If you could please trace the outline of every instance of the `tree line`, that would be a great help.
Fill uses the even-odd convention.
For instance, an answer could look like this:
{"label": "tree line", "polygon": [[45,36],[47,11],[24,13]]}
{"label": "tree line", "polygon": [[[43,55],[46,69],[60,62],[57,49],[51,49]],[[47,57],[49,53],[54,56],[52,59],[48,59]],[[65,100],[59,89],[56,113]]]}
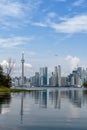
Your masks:
{"label": "tree line", "polygon": [[[10,88],[12,86],[12,82],[11,75],[14,65],[14,63],[11,58],[10,58],[7,63],[6,63],[4,67],[0,64],[0,85],[1,87],[5,87]],[[4,69],[3,70],[3,68],[4,68]]]}

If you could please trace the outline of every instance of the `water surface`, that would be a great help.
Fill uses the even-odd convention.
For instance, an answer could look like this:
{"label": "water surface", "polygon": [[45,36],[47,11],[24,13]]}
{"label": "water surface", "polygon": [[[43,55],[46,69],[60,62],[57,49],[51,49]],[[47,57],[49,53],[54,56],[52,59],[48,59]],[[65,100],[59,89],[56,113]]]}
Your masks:
{"label": "water surface", "polygon": [[48,88],[50,89],[45,89],[41,91],[39,90],[34,91],[29,93],[8,93],[10,94],[4,93],[0,93],[0,130],[87,130],[87,90],[79,89],[52,89]]}

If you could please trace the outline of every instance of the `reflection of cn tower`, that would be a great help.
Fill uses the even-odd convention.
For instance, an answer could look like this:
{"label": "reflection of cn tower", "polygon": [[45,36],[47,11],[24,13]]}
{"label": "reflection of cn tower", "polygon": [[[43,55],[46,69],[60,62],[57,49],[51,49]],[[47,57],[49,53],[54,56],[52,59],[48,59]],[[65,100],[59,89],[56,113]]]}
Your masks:
{"label": "reflection of cn tower", "polygon": [[22,94],[21,97],[21,114],[20,112],[21,116],[21,125],[23,122],[23,93],[20,94]]}
{"label": "reflection of cn tower", "polygon": [[24,84],[24,51],[22,54],[21,64],[22,62],[22,87]]}

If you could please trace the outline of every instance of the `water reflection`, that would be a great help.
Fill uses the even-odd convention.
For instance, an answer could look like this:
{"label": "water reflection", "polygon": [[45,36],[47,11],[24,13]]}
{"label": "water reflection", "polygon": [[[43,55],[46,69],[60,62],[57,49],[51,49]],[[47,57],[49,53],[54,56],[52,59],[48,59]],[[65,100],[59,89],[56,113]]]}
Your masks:
{"label": "water reflection", "polygon": [[[25,129],[25,126],[29,127],[38,126],[36,127],[42,126],[41,128],[44,126],[48,127],[50,126],[58,128],[63,126],[68,128],[69,126],[71,127],[75,127],[75,126],[79,128],[79,125],[82,125],[82,127],[87,126],[86,119],[87,121],[87,90],[79,89],[45,89],[41,91],[38,90],[29,92],[30,93],[18,93],[0,94],[0,113],[3,114],[4,112],[4,115],[0,116],[0,125],[6,126],[6,129],[8,125],[13,128],[14,127],[16,126],[21,130],[21,129],[23,125],[24,129],[22,130],[26,130]],[[5,113],[9,112],[8,113],[8,114]],[[9,110],[10,108],[10,112]]]}
{"label": "water reflection", "polygon": [[[56,109],[61,109],[62,101],[67,100],[73,105],[78,108],[81,108],[82,106],[82,104],[87,103],[87,90],[46,90],[42,91],[36,90],[38,91],[33,91],[29,93],[27,93],[13,94],[19,97],[20,94],[21,100],[21,109],[20,107],[21,120],[22,122],[23,113],[24,101],[24,97],[26,101],[26,98],[27,94],[30,98],[31,97],[32,100],[34,100],[34,103],[39,105],[40,108],[47,109],[49,103],[50,105],[50,106]],[[9,109],[9,105],[11,100],[11,94],[9,93],[2,93],[4,94],[0,94],[0,111],[1,115],[5,108]]]}
{"label": "water reflection", "polygon": [[21,93],[21,113],[20,111],[21,117],[21,125],[23,122],[23,105],[24,95],[25,94]]}
{"label": "water reflection", "polygon": [[75,90],[73,91],[69,91],[69,99],[71,103],[77,107],[81,108],[82,102],[82,91]]}
{"label": "water reflection", "polygon": [[44,91],[38,91],[32,92],[31,96],[33,96],[31,97],[35,100],[35,104],[40,104],[38,105],[42,108],[47,108],[48,104],[47,102],[49,101],[50,102],[52,106],[54,106],[55,109],[61,109],[61,104],[62,100],[67,99],[69,99],[70,103],[76,107],[77,107],[81,108],[83,96],[85,96],[82,94],[85,94],[84,91],[80,90],[52,90],[48,91],[50,90],[46,90]]}
{"label": "water reflection", "polygon": [[4,114],[8,112],[9,112],[9,105],[11,101],[11,94],[9,93],[0,93],[0,114]]}
{"label": "water reflection", "polygon": [[55,90],[57,91],[50,91],[49,94],[49,98],[51,102],[52,105],[54,105],[54,108],[57,109],[57,108],[60,109],[61,107],[61,91],[59,90]]}

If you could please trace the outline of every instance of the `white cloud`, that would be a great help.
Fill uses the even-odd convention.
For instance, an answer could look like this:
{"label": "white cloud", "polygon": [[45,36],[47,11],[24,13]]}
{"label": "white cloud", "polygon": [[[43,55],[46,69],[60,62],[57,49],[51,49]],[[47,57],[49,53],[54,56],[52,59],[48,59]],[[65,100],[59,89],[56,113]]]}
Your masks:
{"label": "white cloud", "polygon": [[14,47],[16,46],[25,44],[33,39],[33,37],[13,37],[9,38],[0,38],[0,46],[5,48],[9,48]]}
{"label": "white cloud", "polygon": [[64,59],[69,62],[71,70],[75,69],[78,65],[80,61],[80,59],[79,58],[75,56],[75,57],[69,55]]}
{"label": "white cloud", "polygon": [[16,0],[0,0],[0,23],[2,26],[3,27],[7,27],[11,28],[11,27],[15,28],[16,27],[20,27],[20,25],[24,26],[25,25],[29,24],[29,23],[31,19],[34,15],[34,11],[35,13],[38,9],[40,4],[41,4],[41,0],[27,0],[24,2]]}
{"label": "white cloud", "polygon": [[50,27],[56,30],[56,32],[67,33],[77,33],[81,32],[79,33],[83,32],[87,32],[87,15],[82,15],[78,16],[75,16],[71,18],[69,18],[66,20],[58,24],[56,23],[52,23],[52,21],[49,25]]}
{"label": "white cloud", "polygon": [[23,64],[26,66],[24,67],[32,68],[32,65],[28,63]]}
{"label": "white cloud", "polygon": [[78,0],[74,2],[73,5],[74,6],[80,6],[86,1],[84,0]]}
{"label": "white cloud", "polygon": [[2,0],[4,1],[0,0],[0,15],[3,16],[9,16],[19,18],[27,15],[25,14],[29,14],[28,15],[36,10],[37,10],[37,9],[41,3],[41,0],[27,0],[24,2],[16,0]]}
{"label": "white cloud", "polygon": [[55,18],[57,16],[55,12],[50,12],[46,15],[48,15],[48,18]]}
{"label": "white cloud", "polygon": [[0,65],[5,66],[9,65],[7,64],[9,63],[5,60],[3,60],[0,64]]}
{"label": "white cloud", "polygon": [[15,0],[16,1],[6,0],[2,0],[4,1],[0,0],[0,17],[7,17],[7,16],[19,18],[22,17],[23,13],[24,15],[23,8],[22,4]]}
{"label": "white cloud", "polygon": [[[15,67],[15,64],[12,60],[12,63],[9,63],[9,59],[7,62],[7,60],[3,60],[0,64],[1,65],[4,67],[8,66],[9,66],[9,64],[14,67]],[[5,69],[6,68],[4,68],[4,69]]]}
{"label": "white cloud", "polygon": [[47,27],[48,26],[44,23],[38,22],[34,22],[36,23],[32,23],[32,25],[37,26],[43,27]]}
{"label": "white cloud", "polygon": [[49,20],[44,21],[46,22],[39,22],[33,23],[33,25],[43,27],[48,27],[53,29],[58,33],[66,33],[70,34],[79,33],[87,33],[87,15],[86,14],[84,15],[77,15],[69,18],[65,18],[65,17],[61,19],[58,19],[61,21],[57,23],[51,21],[53,20],[49,19],[49,16],[48,18]]}

